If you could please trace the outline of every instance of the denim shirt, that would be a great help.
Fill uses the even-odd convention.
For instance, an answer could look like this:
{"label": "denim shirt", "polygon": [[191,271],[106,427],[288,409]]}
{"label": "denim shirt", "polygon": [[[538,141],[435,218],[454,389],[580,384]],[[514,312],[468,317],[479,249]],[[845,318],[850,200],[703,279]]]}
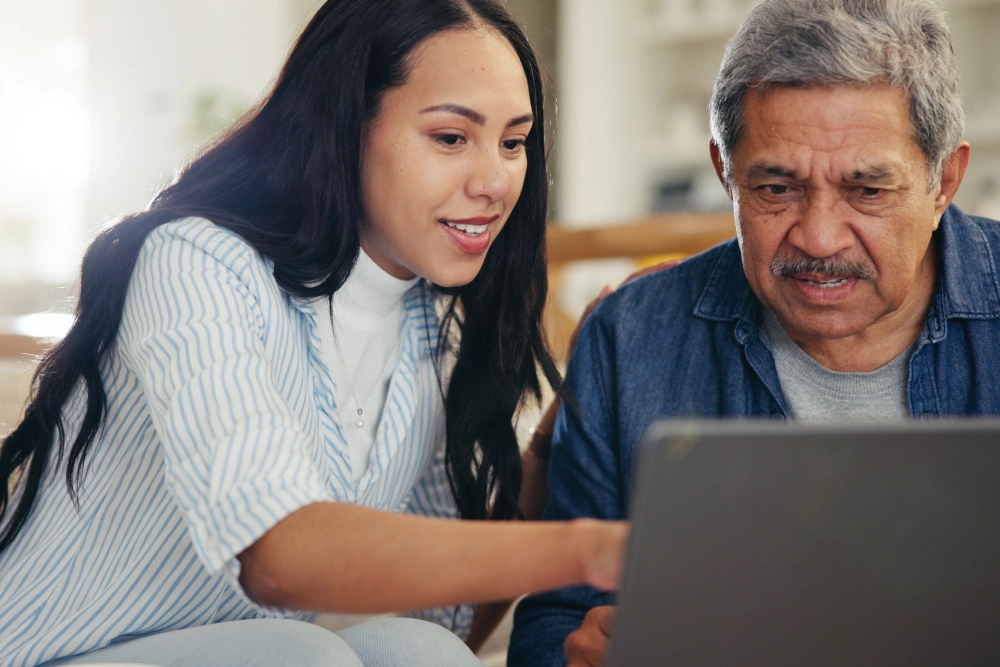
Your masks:
{"label": "denim shirt", "polygon": [[[550,496],[544,517],[553,520],[587,517],[616,520],[625,517],[635,458],[644,430],[656,417],[787,417],[786,404],[762,322],[763,308],[746,279],[737,242],[731,240],[666,270],[626,284],[603,301],[584,325],[567,372],[567,385],[576,402],[576,410],[562,409],[556,423],[550,467]],[[1000,414],[1000,287],[996,268],[1000,260],[1000,222],[966,216],[954,205],[946,211],[933,238],[940,256],[938,280],[925,322],[909,364],[908,404],[913,417]],[[564,666],[563,640],[579,626],[590,607],[613,603],[613,597],[584,586],[528,597],[518,606],[508,659],[510,667]]]}

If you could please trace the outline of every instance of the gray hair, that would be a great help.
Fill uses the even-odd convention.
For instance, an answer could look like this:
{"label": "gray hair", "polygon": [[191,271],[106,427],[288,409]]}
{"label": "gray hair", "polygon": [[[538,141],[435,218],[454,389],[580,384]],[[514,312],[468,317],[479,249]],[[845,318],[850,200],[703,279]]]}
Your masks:
{"label": "gray hair", "polygon": [[765,0],[751,11],[727,46],[713,90],[710,106],[712,136],[722,155],[727,180],[732,176],[731,155],[744,130],[744,101],[749,87],[762,92],[769,86],[883,85],[901,88],[909,98],[914,139],[928,159],[931,188],[940,181],[945,161],[961,140],[964,130],[964,116],[954,51],[943,11],[931,0]]}

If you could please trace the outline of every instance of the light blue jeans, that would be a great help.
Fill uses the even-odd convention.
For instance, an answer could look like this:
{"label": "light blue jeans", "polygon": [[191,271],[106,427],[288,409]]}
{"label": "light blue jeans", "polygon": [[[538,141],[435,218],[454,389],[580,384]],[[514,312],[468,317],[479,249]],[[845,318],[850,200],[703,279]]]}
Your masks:
{"label": "light blue jeans", "polygon": [[44,667],[101,663],[137,663],[170,667],[484,667],[460,639],[444,628],[425,621],[402,618],[387,618],[360,624],[335,633],[315,625],[299,621],[276,619],[258,619],[220,623],[153,635],[123,642],[79,656],[48,662]]}

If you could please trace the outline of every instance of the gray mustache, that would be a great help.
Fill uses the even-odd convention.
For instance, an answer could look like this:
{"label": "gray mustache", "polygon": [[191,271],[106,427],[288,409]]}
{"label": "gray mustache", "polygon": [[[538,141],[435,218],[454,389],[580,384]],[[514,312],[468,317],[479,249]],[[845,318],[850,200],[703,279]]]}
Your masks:
{"label": "gray mustache", "polygon": [[852,277],[860,279],[869,279],[874,277],[875,273],[874,269],[869,263],[855,260],[847,260],[835,256],[824,258],[817,258],[802,255],[793,257],[777,257],[772,261],[770,269],[775,276],[780,277],[803,273],[808,273],[837,278],[842,277]]}

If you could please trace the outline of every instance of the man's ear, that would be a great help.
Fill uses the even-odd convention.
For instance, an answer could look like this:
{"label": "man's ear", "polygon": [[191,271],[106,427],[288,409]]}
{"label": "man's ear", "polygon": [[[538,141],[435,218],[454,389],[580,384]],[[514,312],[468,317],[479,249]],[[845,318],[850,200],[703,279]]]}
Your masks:
{"label": "man's ear", "polygon": [[714,140],[710,140],[709,146],[712,162],[717,175],[727,194],[732,201],[733,195],[730,185],[725,175],[725,166],[722,158],[720,149]]}
{"label": "man's ear", "polygon": [[964,177],[970,158],[971,148],[968,142],[962,140],[945,162],[937,196],[935,200],[935,212],[938,219],[952,202]]}

